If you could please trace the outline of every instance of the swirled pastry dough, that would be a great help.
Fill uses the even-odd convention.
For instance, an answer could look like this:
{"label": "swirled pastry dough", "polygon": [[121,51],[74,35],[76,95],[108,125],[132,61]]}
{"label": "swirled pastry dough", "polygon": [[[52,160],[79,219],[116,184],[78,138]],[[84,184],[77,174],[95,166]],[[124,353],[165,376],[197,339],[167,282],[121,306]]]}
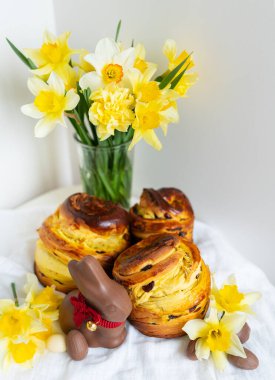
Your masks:
{"label": "swirled pastry dough", "polygon": [[133,307],[130,320],[135,327],[145,335],[168,338],[184,335],[182,328],[187,321],[191,319],[204,317],[209,302],[210,284],[210,275],[209,270],[202,259],[196,245],[176,235],[164,233],[159,235],[153,236],[141,241],[120,254],[115,262],[113,270],[114,278],[126,288],[132,301]]}
{"label": "swirled pastry dough", "polygon": [[194,219],[194,215],[192,207],[188,199],[180,190],[173,188],[162,188],[158,190],[150,189],[144,189],[139,202],[130,209],[131,225],[131,231],[134,237],[138,239],[143,239],[150,236],[165,232],[170,233],[175,233],[179,234],[186,239],[192,241]]}
{"label": "swirled pastry dough", "polygon": [[55,284],[58,290],[67,292],[75,287],[67,268],[68,262],[73,259],[78,260],[87,255],[92,255],[101,263],[105,270],[110,272],[112,268],[114,260],[118,254],[128,247],[130,243],[129,228],[129,220],[128,213],[119,206],[109,201],[105,201],[85,193],[78,193],[68,197],[65,201],[55,212],[46,219],[38,231],[39,235],[39,239],[37,243],[35,255],[35,267],[36,273],[42,283],[46,285]]}

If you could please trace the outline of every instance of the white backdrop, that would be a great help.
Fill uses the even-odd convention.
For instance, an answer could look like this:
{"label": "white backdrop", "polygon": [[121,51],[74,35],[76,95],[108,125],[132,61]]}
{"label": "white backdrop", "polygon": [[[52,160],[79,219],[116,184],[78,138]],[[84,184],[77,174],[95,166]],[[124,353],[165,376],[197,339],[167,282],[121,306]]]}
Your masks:
{"label": "white backdrop", "polygon": [[[143,187],[175,186],[181,188],[189,197],[194,207],[197,217],[222,231],[233,246],[264,269],[275,284],[274,254],[275,238],[275,177],[274,173],[275,151],[275,19],[273,0],[172,0],[168,1],[152,0],[107,0],[99,2],[84,0],[59,0],[38,2],[34,0],[16,0],[4,4],[4,19],[0,29],[21,47],[34,47],[40,44],[42,31],[46,26],[59,33],[68,30],[72,31],[71,46],[93,49],[97,40],[105,36],[113,36],[117,21],[121,18],[123,23],[121,37],[129,45],[133,37],[146,45],[149,59],[160,62],[160,67],[164,68],[165,60],[160,51],[165,38],[174,38],[180,47],[193,51],[200,79],[179,107],[181,119],[180,124],[171,126],[162,151],[156,152],[143,144],[136,146],[134,192],[138,195]],[[0,208],[12,207],[48,189],[79,182],[74,147],[65,130],[59,130],[43,141],[34,140],[32,136],[33,121],[20,114],[19,107],[31,99],[25,84],[27,73],[25,69],[1,39],[1,76],[0,80],[1,102],[0,178],[2,183],[0,197]],[[12,12],[15,5],[18,12]]]}

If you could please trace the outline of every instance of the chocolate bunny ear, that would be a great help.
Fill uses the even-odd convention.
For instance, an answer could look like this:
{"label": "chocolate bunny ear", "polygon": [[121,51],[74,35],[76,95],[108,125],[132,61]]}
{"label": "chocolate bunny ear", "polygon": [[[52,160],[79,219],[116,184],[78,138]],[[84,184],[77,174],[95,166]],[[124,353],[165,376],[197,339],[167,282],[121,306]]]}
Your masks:
{"label": "chocolate bunny ear", "polygon": [[71,260],[68,265],[69,271],[77,287],[84,296],[89,299],[92,293],[96,292],[96,289],[98,289],[98,294],[104,285],[108,283],[110,279],[98,261],[93,256],[87,256],[79,261]]}
{"label": "chocolate bunny ear", "polygon": [[98,261],[93,256],[87,256],[79,261],[72,260],[69,264],[69,270],[75,282],[76,286],[89,303],[105,316],[108,320],[115,321],[119,321],[124,318],[125,320],[130,313],[132,307],[131,302],[126,290],[116,282],[110,279]]}

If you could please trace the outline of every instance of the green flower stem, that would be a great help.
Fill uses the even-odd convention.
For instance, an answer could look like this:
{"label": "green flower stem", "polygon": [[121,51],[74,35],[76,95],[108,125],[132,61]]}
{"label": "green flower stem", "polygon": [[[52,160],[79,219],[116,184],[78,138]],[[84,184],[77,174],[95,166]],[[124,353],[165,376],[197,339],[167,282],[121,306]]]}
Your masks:
{"label": "green flower stem", "polygon": [[16,290],[16,286],[15,283],[11,283],[11,286],[14,299],[15,303],[16,306],[19,307],[19,303]]}
{"label": "green flower stem", "polygon": [[78,150],[81,158],[80,161],[80,170],[83,187],[86,192],[104,199],[119,203],[126,208],[128,208],[130,199],[132,176],[132,159],[133,153],[128,151],[128,145],[123,145],[123,138],[125,133],[119,133],[108,140],[100,142],[100,146],[91,147],[78,144]]}
{"label": "green flower stem", "polygon": [[90,127],[92,131],[93,136],[95,144],[96,145],[100,144],[99,143],[97,134],[96,129],[93,123],[90,122],[88,113],[87,112],[87,116],[89,123]]}
{"label": "green flower stem", "polygon": [[93,145],[90,139],[85,131],[82,127],[78,125],[74,118],[73,118],[68,115],[67,115],[70,121],[82,143],[87,145],[92,146]]}

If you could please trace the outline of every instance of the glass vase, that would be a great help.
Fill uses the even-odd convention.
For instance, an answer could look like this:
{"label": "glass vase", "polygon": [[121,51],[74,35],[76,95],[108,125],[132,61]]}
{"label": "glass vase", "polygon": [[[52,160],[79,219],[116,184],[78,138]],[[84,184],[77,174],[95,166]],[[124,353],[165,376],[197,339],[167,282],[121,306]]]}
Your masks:
{"label": "glass vase", "polygon": [[130,205],[133,167],[133,150],[129,152],[128,149],[131,141],[122,144],[111,146],[100,146],[102,145],[92,146],[86,145],[78,141],[77,136],[75,138],[79,160],[79,166],[82,185],[84,191],[91,195],[93,195],[106,200],[110,200],[128,209]]}

